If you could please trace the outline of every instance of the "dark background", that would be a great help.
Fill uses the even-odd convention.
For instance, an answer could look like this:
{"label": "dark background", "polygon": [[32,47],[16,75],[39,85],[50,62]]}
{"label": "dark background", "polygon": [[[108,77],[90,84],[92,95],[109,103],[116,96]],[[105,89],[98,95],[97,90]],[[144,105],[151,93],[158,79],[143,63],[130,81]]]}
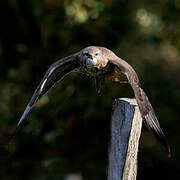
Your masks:
{"label": "dark background", "polygon": [[[58,59],[76,52],[85,47],[91,45],[104,46],[114,51],[117,55],[126,60],[134,67],[140,78],[143,88],[148,95],[170,144],[172,151],[172,158],[169,159],[154,137],[143,127],[143,132],[141,137],[138,161],[138,180],[145,179],[179,179],[180,165],[180,145],[179,141],[180,133],[180,123],[179,119],[180,111],[180,0],[104,0],[100,1],[96,0],[25,0],[8,0],[1,2],[0,7],[0,144],[5,144],[16,126],[32,94],[49,66]],[[0,180],[19,180],[24,179],[29,180],[64,179],[65,175],[73,172],[82,174],[84,180],[106,180],[106,174],[110,133],[110,123],[112,104],[115,98],[122,97],[134,97],[130,85],[107,82],[102,95],[98,96],[95,90],[93,80],[76,72],[66,77],[39,102],[29,115],[26,122],[21,130],[8,148],[0,147]]]}

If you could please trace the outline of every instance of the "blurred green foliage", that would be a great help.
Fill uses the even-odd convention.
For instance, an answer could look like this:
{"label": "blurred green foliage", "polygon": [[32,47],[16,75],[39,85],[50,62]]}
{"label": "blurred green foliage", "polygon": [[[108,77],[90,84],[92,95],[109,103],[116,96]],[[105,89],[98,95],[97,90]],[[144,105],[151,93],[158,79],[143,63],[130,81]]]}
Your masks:
{"label": "blurred green foliage", "polygon": [[[90,45],[104,46],[111,49],[118,55],[126,60],[136,69],[143,86],[153,105],[172,148],[172,158],[168,159],[151,134],[145,130],[142,135],[139,156],[139,162],[138,179],[158,179],[158,175],[162,179],[179,179],[180,144],[179,139],[180,133],[179,129],[180,125],[180,41],[180,0],[151,0],[147,1],[139,0],[83,0],[39,0],[33,1],[7,0],[0,3],[0,17],[1,21],[0,30],[0,130],[0,143],[4,145],[13,131],[31,96],[50,64],[59,59]],[[92,79],[81,74],[73,73],[68,76],[44,97],[31,112],[23,128],[8,148],[0,147],[0,180],[7,180],[29,180],[64,179],[65,175],[72,172],[80,172],[85,180],[106,179],[107,158],[110,135],[110,121],[112,104],[115,98],[122,97],[134,97],[133,93],[129,85],[120,85],[116,83],[107,82],[102,95],[97,97]]]}

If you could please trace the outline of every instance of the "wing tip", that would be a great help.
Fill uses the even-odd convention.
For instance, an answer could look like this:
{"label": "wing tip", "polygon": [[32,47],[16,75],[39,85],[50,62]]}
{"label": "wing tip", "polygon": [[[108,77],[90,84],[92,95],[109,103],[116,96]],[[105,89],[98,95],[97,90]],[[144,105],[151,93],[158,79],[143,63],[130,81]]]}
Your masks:
{"label": "wing tip", "polygon": [[6,147],[8,147],[11,143],[12,139],[14,138],[17,133],[23,122],[27,116],[32,107],[31,107],[28,105],[25,110],[18,123],[15,130],[14,131],[10,137],[7,143]]}
{"label": "wing tip", "polygon": [[147,115],[146,115],[143,119],[146,126],[153,134],[158,141],[160,143],[167,153],[169,158],[171,157],[171,152],[170,147],[166,138],[164,134],[156,117],[149,114]]}

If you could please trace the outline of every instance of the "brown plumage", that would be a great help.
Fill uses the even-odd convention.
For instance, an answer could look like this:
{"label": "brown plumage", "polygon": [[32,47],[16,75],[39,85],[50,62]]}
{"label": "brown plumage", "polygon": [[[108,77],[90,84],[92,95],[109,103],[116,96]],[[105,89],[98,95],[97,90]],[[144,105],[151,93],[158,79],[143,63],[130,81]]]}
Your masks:
{"label": "brown plumage", "polygon": [[14,132],[11,137],[9,143],[17,132],[21,125],[24,120],[27,116],[30,111],[35,105],[40,98],[45,94],[59,81],[66,75],[71,72],[75,70],[95,77],[97,88],[98,94],[102,87],[105,78],[109,79],[113,81],[124,82],[128,82],[131,86],[134,92],[140,111],[142,117],[146,125],[150,131],[154,134],[157,139],[164,147],[167,151],[170,157],[170,149],[164,134],[162,130],[152,107],[145,93],[141,87],[139,81],[137,74],[134,70],[128,63],[117,56],[111,51],[109,49],[102,47],[92,46],[85,48],[78,52],[74,54],[67,57],[61,59],[50,66],[34,93],[23,114]]}

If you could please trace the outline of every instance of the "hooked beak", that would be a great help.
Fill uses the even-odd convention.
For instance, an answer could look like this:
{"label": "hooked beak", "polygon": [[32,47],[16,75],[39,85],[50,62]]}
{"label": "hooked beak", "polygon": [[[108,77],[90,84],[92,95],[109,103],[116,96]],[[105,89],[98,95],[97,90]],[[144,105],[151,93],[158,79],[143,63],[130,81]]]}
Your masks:
{"label": "hooked beak", "polygon": [[88,58],[93,59],[93,55],[94,56],[92,53],[89,53]]}

